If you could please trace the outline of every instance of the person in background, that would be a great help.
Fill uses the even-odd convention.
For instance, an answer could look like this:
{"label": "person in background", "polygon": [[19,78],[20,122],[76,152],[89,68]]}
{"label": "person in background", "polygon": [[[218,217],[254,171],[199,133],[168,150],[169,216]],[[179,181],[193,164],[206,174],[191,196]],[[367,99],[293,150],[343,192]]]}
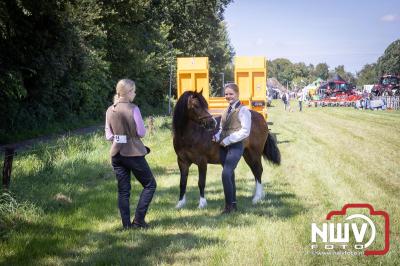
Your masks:
{"label": "person in background", "polygon": [[287,90],[285,91],[284,92],[282,96],[282,100],[284,104],[284,108],[285,112],[286,110],[290,112],[290,99],[288,91]]}
{"label": "person in background", "polygon": [[225,99],[229,102],[229,106],[222,114],[220,128],[216,135],[213,138],[213,140],[220,143],[221,147],[220,152],[220,156],[223,167],[222,176],[222,180],[225,198],[225,207],[222,213],[224,214],[228,214],[237,210],[235,176],[234,170],[243,154],[244,149],[243,140],[247,138],[250,134],[251,124],[251,114],[248,108],[240,104],[239,97],[239,89],[237,85],[233,83],[228,83],[225,87]]}
{"label": "person in background", "polygon": [[298,95],[299,110],[301,113],[303,106],[303,101],[305,101],[305,95],[306,95],[303,90],[301,90]]}
{"label": "person in background", "polygon": [[[156,188],[156,181],[144,156],[150,151],[145,147],[140,138],[144,137],[146,133],[143,120],[139,109],[136,105],[132,103],[136,95],[136,87],[134,81],[127,79],[121,79],[116,86],[116,93],[114,97],[114,104],[108,108],[106,114],[105,131],[106,139],[112,142],[110,153],[112,166],[116,176],[118,187],[118,205],[121,217],[123,229],[136,228],[147,228],[148,224],[144,220]],[[135,213],[133,221],[131,223],[130,210],[131,171],[143,187]]]}
{"label": "person in background", "polygon": [[369,107],[369,97],[368,93],[366,89],[364,89],[362,96],[363,109],[368,109]]}

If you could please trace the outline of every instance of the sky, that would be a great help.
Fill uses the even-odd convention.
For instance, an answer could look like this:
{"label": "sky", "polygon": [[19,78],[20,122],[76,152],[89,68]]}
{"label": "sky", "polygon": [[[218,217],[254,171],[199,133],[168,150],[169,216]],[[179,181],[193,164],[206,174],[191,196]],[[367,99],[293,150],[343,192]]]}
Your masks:
{"label": "sky", "polygon": [[393,41],[400,39],[400,0],[290,0],[236,0],[226,8],[224,15],[231,41],[237,56],[264,56],[268,59],[287,58],[293,63],[302,62],[309,64],[327,63],[330,69],[334,69],[337,65],[344,65],[346,71],[356,74],[366,64],[375,63]]}

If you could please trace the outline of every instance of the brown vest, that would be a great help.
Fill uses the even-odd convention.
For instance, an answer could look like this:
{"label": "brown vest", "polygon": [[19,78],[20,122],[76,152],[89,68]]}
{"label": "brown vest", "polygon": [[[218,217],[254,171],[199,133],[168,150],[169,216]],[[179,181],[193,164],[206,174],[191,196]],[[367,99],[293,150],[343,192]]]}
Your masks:
{"label": "brown vest", "polygon": [[110,150],[110,156],[115,156],[119,152],[123,156],[143,156],[147,154],[146,148],[142,142],[137,134],[136,128],[136,124],[133,117],[133,109],[137,106],[131,103],[125,98],[120,98],[116,104],[110,106],[107,111],[106,116],[108,122],[114,135],[125,135],[127,139],[126,143],[116,143],[114,140]]}
{"label": "brown vest", "polygon": [[221,142],[224,138],[228,136],[234,132],[238,131],[242,128],[239,118],[239,112],[243,105],[240,105],[233,110],[231,112],[228,117],[228,109],[227,109],[222,113],[221,120],[221,125],[222,131],[220,137]]}

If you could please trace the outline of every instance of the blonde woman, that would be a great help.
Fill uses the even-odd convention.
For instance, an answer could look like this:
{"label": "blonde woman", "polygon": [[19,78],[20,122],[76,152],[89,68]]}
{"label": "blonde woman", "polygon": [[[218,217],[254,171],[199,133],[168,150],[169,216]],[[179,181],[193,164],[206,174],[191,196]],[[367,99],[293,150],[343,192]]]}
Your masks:
{"label": "blonde woman", "polygon": [[214,137],[214,141],[219,142],[221,147],[220,154],[221,162],[223,166],[222,179],[225,197],[225,207],[222,213],[224,214],[228,214],[237,210],[235,176],[234,170],[243,154],[244,150],[243,140],[247,138],[250,134],[251,124],[251,114],[248,108],[240,104],[239,97],[239,89],[237,85],[233,83],[225,84],[225,98],[229,105],[227,109],[222,114],[219,132]]}
{"label": "blonde woman", "polygon": [[[139,109],[136,105],[132,103],[136,95],[136,87],[134,81],[127,79],[121,79],[116,86],[116,94],[114,97],[114,104],[109,107],[106,113],[105,134],[107,140],[112,141],[110,152],[112,166],[115,173],[118,185],[118,205],[121,217],[122,223],[124,229],[135,228],[147,228],[148,224],[144,220],[156,188],[156,181],[144,156],[148,153],[140,138],[144,137],[146,133],[143,120]],[[133,221],[130,220],[130,203],[129,205],[131,186],[131,172],[143,187],[135,213]]]}

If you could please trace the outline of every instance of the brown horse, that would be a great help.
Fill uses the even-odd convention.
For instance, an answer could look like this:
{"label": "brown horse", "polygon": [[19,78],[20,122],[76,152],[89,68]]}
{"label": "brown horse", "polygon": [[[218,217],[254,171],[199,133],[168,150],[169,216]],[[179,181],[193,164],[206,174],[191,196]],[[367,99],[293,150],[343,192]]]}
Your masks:
{"label": "brown horse", "polygon": [[[198,185],[200,192],[199,208],[204,208],[207,204],[204,194],[206,180],[207,164],[221,164],[219,155],[220,145],[212,141],[212,137],[218,128],[220,118],[214,119],[208,111],[208,105],[201,92],[185,91],[178,100],[174,110],[173,119],[173,143],[180,171],[180,196],[176,208],[182,208],[186,203],[185,195],[189,168],[192,164],[198,165],[199,176]],[[276,140],[269,132],[267,124],[262,115],[251,110],[251,118],[252,122],[250,136],[244,140],[244,150],[243,157],[250,168],[256,180],[256,187],[253,199],[254,204],[261,200],[264,196],[261,180],[263,169],[261,159],[262,156],[273,163],[279,165],[281,160],[279,151]]]}

